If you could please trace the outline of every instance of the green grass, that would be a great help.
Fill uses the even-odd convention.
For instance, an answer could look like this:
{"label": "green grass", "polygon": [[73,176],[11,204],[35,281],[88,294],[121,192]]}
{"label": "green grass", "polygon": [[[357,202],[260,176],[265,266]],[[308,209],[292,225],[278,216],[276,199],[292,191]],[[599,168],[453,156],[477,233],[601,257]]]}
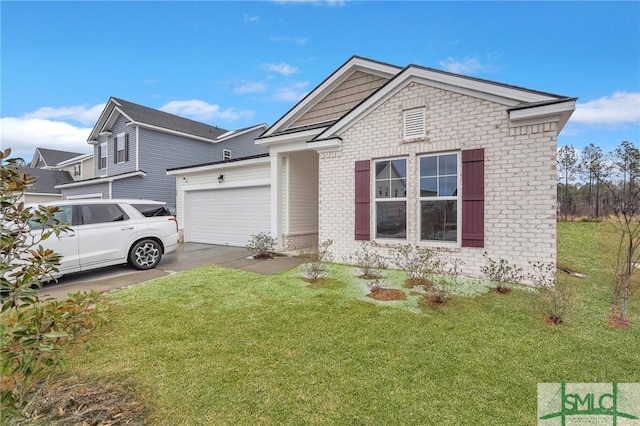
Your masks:
{"label": "green grass", "polygon": [[[448,307],[433,309],[420,303],[419,293],[399,302],[377,302],[365,297],[365,291],[352,269],[332,264],[329,282],[320,288],[311,288],[295,269],[269,277],[215,266],[184,272],[111,294],[110,324],[97,332],[88,344],[71,355],[70,372],[87,377],[105,377],[127,384],[150,409],[149,423],[161,425],[286,424],[536,424],[536,384],[543,382],[640,382],[640,300],[636,286],[630,306],[632,327],[622,331],[606,324],[612,277],[607,258],[612,256],[612,234],[605,224],[561,223],[560,262],[589,276],[583,280],[561,275],[561,284],[573,288],[574,302],[565,324],[557,328],[546,325],[536,292],[515,290],[507,295],[490,294],[482,283],[471,297],[454,296]],[[399,289],[403,276],[392,272],[389,282]]]}

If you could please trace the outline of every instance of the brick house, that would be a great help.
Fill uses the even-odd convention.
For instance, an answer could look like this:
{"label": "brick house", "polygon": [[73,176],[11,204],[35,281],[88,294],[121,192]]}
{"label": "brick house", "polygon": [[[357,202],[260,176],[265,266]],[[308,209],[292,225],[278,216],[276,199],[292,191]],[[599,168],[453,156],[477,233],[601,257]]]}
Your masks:
{"label": "brick house", "polygon": [[[403,68],[359,57],[352,57],[297,104],[256,140],[256,144],[269,149],[269,157],[260,163],[263,180],[268,177],[268,206],[269,230],[283,250],[293,250],[332,238],[334,255],[340,260],[357,250],[362,241],[375,241],[383,252],[399,244],[409,244],[441,250],[464,261],[463,273],[477,277],[484,262],[483,253],[526,267],[529,261],[556,262],[556,138],[575,108],[576,99],[412,65]],[[250,179],[239,179],[245,186],[251,186]],[[224,175],[233,176],[234,170],[228,168]]]}

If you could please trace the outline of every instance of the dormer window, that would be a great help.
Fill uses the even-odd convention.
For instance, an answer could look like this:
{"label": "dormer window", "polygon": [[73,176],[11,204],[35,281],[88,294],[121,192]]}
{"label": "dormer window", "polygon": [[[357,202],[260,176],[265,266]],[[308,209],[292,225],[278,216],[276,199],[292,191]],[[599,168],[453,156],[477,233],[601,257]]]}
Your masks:
{"label": "dormer window", "polygon": [[424,106],[419,108],[415,108],[403,111],[403,139],[408,140],[418,138],[424,138],[426,135],[426,114]]}

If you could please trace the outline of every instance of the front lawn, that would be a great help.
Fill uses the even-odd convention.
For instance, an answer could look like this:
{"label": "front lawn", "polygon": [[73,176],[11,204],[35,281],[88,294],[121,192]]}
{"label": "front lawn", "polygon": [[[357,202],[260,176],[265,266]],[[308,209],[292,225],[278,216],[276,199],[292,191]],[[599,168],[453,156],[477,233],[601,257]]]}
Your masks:
{"label": "front lawn", "polygon": [[311,286],[300,279],[300,271],[294,270],[268,277],[214,266],[181,273],[111,294],[110,323],[95,334],[88,344],[71,354],[68,372],[88,380],[109,380],[122,383],[149,409],[149,425],[290,424],[536,424],[536,384],[543,382],[640,382],[640,298],[636,281],[630,306],[632,326],[625,330],[613,328],[606,321],[612,281],[607,258],[613,254],[612,235],[604,224],[561,223],[560,262],[589,276],[585,280],[561,274],[561,284],[573,288],[573,305],[563,326],[548,326],[535,292],[517,289],[504,296],[482,290],[472,297],[455,296],[448,306],[435,309],[419,302],[419,295],[412,293],[406,301],[380,302],[366,298],[352,268],[332,264],[330,278],[323,286]]}

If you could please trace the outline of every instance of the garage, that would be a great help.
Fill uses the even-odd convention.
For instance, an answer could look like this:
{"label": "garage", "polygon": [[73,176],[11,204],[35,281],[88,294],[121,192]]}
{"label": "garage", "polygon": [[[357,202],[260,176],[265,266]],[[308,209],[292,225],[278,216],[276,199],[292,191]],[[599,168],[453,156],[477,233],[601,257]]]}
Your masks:
{"label": "garage", "polygon": [[184,208],[184,242],[191,242],[237,246],[245,246],[252,235],[270,231],[270,185],[254,186],[185,191]]}

